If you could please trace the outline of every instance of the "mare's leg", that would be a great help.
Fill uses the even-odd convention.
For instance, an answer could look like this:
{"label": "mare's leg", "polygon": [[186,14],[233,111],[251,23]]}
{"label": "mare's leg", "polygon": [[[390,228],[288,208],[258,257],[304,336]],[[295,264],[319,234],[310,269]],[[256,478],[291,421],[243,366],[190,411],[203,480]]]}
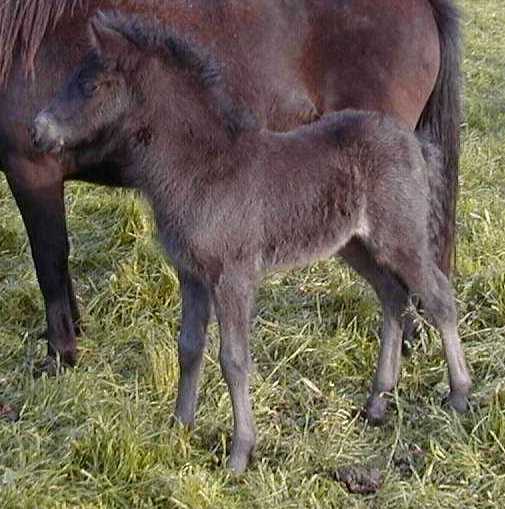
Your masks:
{"label": "mare's leg", "polygon": [[389,393],[394,389],[398,381],[400,371],[401,359],[402,332],[405,319],[404,315],[408,305],[408,293],[393,274],[386,269],[378,265],[365,247],[357,239],[352,241],[339,253],[349,265],[366,279],[374,289],[381,302],[383,310],[383,324],[378,364],[372,387],[372,391],[367,403],[367,417],[370,423],[376,425],[382,424],[385,419],[388,402],[383,393]]}
{"label": "mare's leg", "polygon": [[54,162],[46,167],[27,160],[10,158],[8,165],[7,179],[22,216],[29,239],[38,280],[44,299],[46,313],[49,357],[54,359],[58,354],[64,363],[74,365],[76,361],[76,342],[74,326],[74,320],[78,319],[78,311],[70,280],[68,265],[69,247],[65,219],[65,213],[63,193],[63,180],[61,171]]}
{"label": "mare's leg", "polygon": [[249,393],[248,377],[250,362],[248,339],[250,319],[254,296],[254,287],[248,278],[239,275],[228,274],[221,276],[219,283],[214,287],[214,303],[221,334],[220,361],[223,375],[229,389],[233,408],[234,420],[234,427],[230,457],[228,465],[234,471],[239,473],[244,471],[254,450],[256,442],[255,426]]}
{"label": "mare's leg", "polygon": [[[68,274],[67,289],[69,297],[70,303],[71,314],[74,325],[74,331],[76,336],[81,335],[82,331],[80,321],[80,314],[78,306],[77,301],[73,287],[72,279],[69,272]],[[48,335],[48,331],[47,329],[38,337],[41,339],[47,339]]]}
{"label": "mare's leg", "polygon": [[181,286],[182,302],[182,320],[178,346],[180,373],[175,413],[175,417],[185,425],[192,426],[194,422],[198,395],[198,383],[206,342],[206,333],[209,319],[210,307],[209,291],[205,285],[187,273],[181,272],[179,276]]}

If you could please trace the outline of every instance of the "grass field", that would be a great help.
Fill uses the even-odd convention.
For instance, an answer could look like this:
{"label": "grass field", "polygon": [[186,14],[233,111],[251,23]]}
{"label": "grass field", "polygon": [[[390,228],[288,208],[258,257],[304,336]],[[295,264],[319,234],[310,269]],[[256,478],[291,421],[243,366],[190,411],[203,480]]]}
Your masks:
{"label": "grass field", "polygon": [[[192,433],[168,425],[174,402],[177,372],[176,341],[180,303],[176,279],[152,237],[152,223],[147,207],[130,193],[70,184],[67,200],[72,248],[71,268],[79,295],[84,327],[78,368],[59,377],[34,380],[29,367],[43,356],[46,344],[36,339],[44,327],[43,308],[24,229],[4,179],[0,180],[0,401],[16,406],[22,415],[16,424],[0,420],[0,508],[127,507],[221,508],[413,507],[505,507],[505,5],[502,0],[464,0],[466,109],[459,218],[458,274],[456,280],[461,333],[475,382],[471,413],[461,419],[443,410],[440,403],[447,389],[447,374],[437,334],[425,329],[410,359],[404,360],[401,382],[395,396],[397,408],[383,429],[368,428],[358,415],[366,396],[378,353],[379,307],[369,288],[338,262],[321,263],[304,270],[271,277],[260,290],[252,345],[256,367],[251,380],[259,437],[257,458],[245,475],[235,479],[221,467],[229,446],[232,410],[216,357],[217,330],[213,324],[203,380],[197,426]],[[337,468],[356,463],[377,467],[384,477],[383,487],[375,495],[352,495],[334,478]]]}

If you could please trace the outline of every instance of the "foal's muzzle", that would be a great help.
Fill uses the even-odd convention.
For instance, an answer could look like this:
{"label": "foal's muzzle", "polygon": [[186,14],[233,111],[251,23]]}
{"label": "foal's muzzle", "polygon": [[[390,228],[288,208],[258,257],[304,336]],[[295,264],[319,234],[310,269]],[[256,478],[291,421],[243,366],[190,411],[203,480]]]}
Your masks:
{"label": "foal's muzzle", "polygon": [[42,152],[51,152],[58,153],[64,148],[64,138],[62,133],[58,127],[56,120],[52,114],[46,111],[42,111],[34,119],[30,132],[33,145],[36,149]]}

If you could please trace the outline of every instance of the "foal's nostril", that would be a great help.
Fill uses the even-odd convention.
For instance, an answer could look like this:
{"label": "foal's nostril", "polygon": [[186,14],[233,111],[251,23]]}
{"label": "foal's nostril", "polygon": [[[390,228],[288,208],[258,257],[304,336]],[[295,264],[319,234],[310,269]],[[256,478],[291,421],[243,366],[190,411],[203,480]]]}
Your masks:
{"label": "foal's nostril", "polygon": [[36,130],[34,126],[31,126],[28,130],[29,136],[31,140],[34,145],[37,145],[37,141],[38,142]]}
{"label": "foal's nostril", "polygon": [[31,140],[32,144],[37,148],[39,147],[41,140],[41,138],[38,130],[36,126],[34,125],[29,129],[29,133]]}
{"label": "foal's nostril", "polygon": [[32,141],[36,144],[40,141],[41,134],[44,132],[46,123],[45,118],[40,112],[34,119],[30,131]]}

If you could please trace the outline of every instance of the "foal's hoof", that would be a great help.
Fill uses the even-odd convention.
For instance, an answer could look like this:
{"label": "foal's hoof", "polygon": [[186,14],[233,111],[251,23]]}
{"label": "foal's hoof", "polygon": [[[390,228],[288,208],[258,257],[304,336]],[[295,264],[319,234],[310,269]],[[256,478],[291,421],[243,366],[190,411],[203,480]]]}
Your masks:
{"label": "foal's hoof", "polygon": [[370,396],[367,403],[366,410],[366,417],[370,425],[375,426],[380,426],[384,424],[386,420],[386,414],[389,404],[388,400],[383,396],[378,395],[374,396]]}
{"label": "foal's hoof", "polygon": [[443,403],[458,413],[463,414],[467,412],[469,408],[469,403],[467,394],[460,392],[455,391],[451,391],[445,399]]}
{"label": "foal's hoof", "polygon": [[244,443],[236,446],[232,446],[231,454],[227,463],[227,468],[235,474],[242,474],[246,470],[251,458],[254,456],[255,450],[255,444],[251,445],[250,443]]}

